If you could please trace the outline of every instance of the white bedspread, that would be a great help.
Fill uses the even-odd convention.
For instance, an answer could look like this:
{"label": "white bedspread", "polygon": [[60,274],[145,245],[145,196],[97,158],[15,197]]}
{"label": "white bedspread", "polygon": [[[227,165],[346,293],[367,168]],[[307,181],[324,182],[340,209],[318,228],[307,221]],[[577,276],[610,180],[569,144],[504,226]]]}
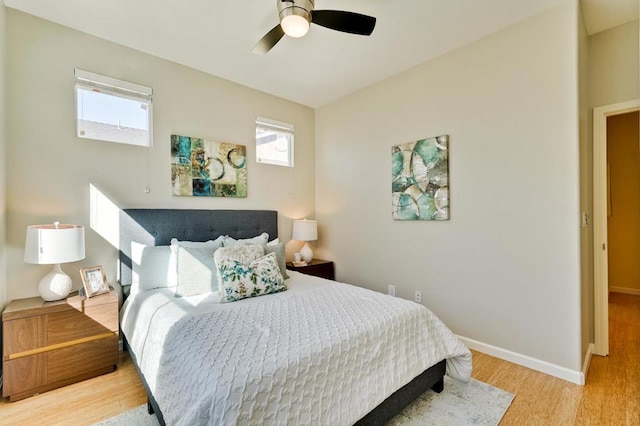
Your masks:
{"label": "white bedspread", "polygon": [[453,333],[428,309],[411,301],[395,298],[365,289],[308,276],[289,270],[288,291],[226,304],[218,303],[217,293],[176,299],[169,289],[147,291],[130,297],[121,310],[122,329],[168,425],[230,425],[234,424],[351,425],[424,370],[443,359],[447,358],[447,374],[462,380],[468,380],[471,372],[471,354]]}

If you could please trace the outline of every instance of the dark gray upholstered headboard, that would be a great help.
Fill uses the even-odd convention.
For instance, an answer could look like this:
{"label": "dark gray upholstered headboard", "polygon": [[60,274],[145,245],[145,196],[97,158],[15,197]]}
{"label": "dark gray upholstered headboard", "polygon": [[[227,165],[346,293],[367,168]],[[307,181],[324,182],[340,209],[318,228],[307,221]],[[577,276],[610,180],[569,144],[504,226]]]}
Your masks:
{"label": "dark gray upholstered headboard", "polygon": [[120,211],[120,238],[119,269],[120,285],[127,286],[131,284],[131,241],[154,246],[169,245],[172,238],[191,241],[205,241],[215,239],[222,235],[228,235],[236,239],[250,238],[265,232],[269,234],[269,240],[278,238],[277,211],[263,210],[197,210],[175,209],[126,209]]}

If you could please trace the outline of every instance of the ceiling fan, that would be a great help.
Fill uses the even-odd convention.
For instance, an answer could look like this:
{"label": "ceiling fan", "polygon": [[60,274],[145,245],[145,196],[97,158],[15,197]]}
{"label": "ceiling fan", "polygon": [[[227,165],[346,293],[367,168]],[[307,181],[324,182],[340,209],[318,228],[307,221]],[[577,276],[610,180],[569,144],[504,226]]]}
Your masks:
{"label": "ceiling fan", "polygon": [[314,10],[314,0],[277,0],[280,23],[267,33],[252,49],[252,53],[264,54],[271,50],[285,35],[292,37],[303,37],[309,29],[310,22],[330,29],[353,34],[369,36],[375,28],[376,18],[352,12],[336,10]]}

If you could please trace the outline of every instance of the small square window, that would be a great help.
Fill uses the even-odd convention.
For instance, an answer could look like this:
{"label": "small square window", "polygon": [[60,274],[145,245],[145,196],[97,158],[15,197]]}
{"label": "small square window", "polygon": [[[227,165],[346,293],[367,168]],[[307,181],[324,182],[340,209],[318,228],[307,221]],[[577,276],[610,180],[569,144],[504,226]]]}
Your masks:
{"label": "small square window", "polygon": [[256,122],[256,156],[257,162],[262,163],[283,166],[294,167],[294,125],[261,117],[257,117]]}
{"label": "small square window", "polygon": [[76,85],[77,137],[92,139],[149,147],[152,143],[152,89],[147,87],[76,69],[75,71]]}

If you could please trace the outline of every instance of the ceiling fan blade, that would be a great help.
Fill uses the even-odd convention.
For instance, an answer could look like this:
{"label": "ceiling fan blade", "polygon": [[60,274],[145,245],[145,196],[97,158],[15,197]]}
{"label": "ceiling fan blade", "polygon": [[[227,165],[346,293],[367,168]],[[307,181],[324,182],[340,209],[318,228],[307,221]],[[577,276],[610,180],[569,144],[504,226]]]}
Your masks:
{"label": "ceiling fan blade", "polygon": [[329,10],[315,10],[310,13],[312,17],[311,22],[318,25],[335,30],[348,33],[368,36],[373,32],[376,22],[376,18],[369,16],[347,11]]}
{"label": "ceiling fan blade", "polygon": [[265,54],[271,50],[281,39],[285,34],[280,24],[279,24],[271,30],[261,39],[257,43],[252,49],[252,53],[257,54]]}

